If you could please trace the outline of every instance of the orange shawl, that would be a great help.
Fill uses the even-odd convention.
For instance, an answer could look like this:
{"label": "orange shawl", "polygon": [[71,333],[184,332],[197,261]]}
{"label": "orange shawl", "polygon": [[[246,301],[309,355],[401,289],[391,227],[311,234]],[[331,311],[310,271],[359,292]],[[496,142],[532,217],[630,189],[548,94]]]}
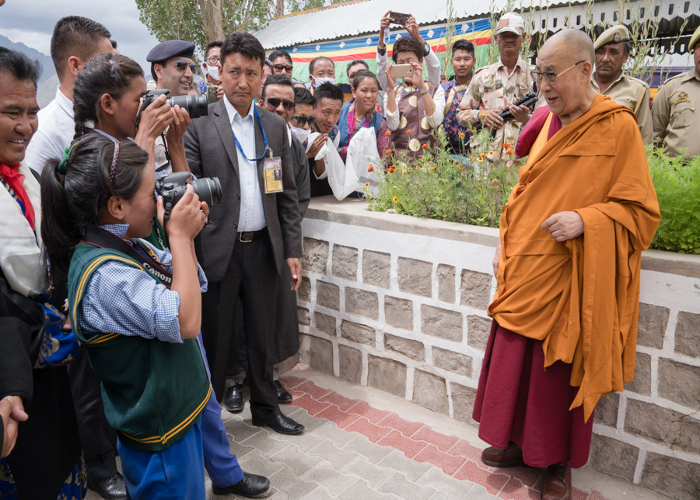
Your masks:
{"label": "orange shawl", "polygon": [[[633,114],[626,106],[618,105],[608,98],[597,94],[588,112],[560,130],[547,142],[547,136],[551,115],[531,150],[527,164],[519,172],[520,182],[514,187],[501,219],[500,234],[502,248],[498,278],[498,290],[488,312],[503,327],[526,337],[543,341],[546,368],[559,360],[572,365],[571,386],[580,387],[571,408],[583,405],[586,422],[600,397],[613,391],[622,391],[624,382],[633,380],[637,331],[641,252],[649,246],[660,219],[659,207],[649,172],[642,140]],[[576,211],[584,221],[584,235],[561,244],[539,227],[549,216],[562,211]]]}

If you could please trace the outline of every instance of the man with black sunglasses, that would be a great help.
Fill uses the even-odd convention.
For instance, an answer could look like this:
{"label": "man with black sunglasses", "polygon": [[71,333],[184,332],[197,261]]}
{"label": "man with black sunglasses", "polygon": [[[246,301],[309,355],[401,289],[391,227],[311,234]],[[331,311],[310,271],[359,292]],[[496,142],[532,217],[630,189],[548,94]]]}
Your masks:
{"label": "man with black sunglasses", "polygon": [[[170,90],[168,97],[187,95],[193,87],[194,74],[197,70],[197,66],[193,61],[195,46],[192,42],[181,40],[169,40],[156,45],[147,56],[147,61],[151,63],[151,72],[156,84],[156,89],[166,89]],[[172,169],[162,135],[155,140],[155,154],[156,170],[171,173]]]}
{"label": "man with black sunglasses", "polygon": [[147,56],[147,61],[151,63],[151,72],[158,89],[169,89],[171,92],[170,96],[187,95],[192,87],[197,67],[193,60],[195,44],[191,42],[182,40],[168,40],[156,45]]}
{"label": "man with black sunglasses", "polygon": [[293,70],[293,63],[290,55],[287,51],[279,49],[281,50],[276,50],[271,53],[268,59],[271,63],[273,72],[272,75],[284,75],[291,79]]}

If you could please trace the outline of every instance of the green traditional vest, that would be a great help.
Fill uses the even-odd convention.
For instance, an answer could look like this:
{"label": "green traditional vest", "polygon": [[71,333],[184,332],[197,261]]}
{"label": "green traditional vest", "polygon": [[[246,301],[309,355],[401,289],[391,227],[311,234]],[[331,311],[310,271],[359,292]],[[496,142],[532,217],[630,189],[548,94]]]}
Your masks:
{"label": "green traditional vest", "polygon": [[123,445],[142,451],[158,451],[166,449],[186,435],[206,406],[212,391],[205,370],[203,358],[195,339],[185,339],[182,344],[105,332],[88,332],[80,329],[79,315],[85,290],[92,275],[99,266],[109,261],[116,261],[145,271],[137,262],[121,252],[82,243],[74,248],[68,275],[68,299],[71,306],[70,316],[75,334],[86,349],[91,366],[101,380],[105,414],[109,423],[119,434]]}

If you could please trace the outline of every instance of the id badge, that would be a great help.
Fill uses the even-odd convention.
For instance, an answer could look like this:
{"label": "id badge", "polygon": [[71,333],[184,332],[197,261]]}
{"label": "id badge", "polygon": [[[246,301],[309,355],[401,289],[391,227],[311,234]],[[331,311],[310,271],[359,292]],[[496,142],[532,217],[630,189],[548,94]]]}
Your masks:
{"label": "id badge", "polygon": [[280,157],[269,157],[264,159],[263,174],[264,172],[264,182],[265,194],[269,194],[281,192],[283,191],[282,176],[282,166]]}

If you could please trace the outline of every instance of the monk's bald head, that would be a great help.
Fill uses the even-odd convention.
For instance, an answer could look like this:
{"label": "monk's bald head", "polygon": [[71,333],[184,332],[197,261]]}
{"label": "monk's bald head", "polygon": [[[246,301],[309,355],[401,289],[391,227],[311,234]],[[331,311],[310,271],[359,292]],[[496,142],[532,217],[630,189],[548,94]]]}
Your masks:
{"label": "monk's bald head", "polygon": [[590,62],[593,66],[595,62],[595,52],[593,43],[591,39],[585,32],[574,29],[563,29],[555,34],[547,40],[540,50],[540,54],[555,51],[559,51],[575,62],[583,60]]}
{"label": "monk's bald head", "polygon": [[595,94],[590,82],[595,56],[592,40],[583,32],[572,29],[565,29],[550,37],[541,48],[536,59],[536,77],[539,89],[551,111],[560,118],[564,125],[569,123],[589,109]]}

